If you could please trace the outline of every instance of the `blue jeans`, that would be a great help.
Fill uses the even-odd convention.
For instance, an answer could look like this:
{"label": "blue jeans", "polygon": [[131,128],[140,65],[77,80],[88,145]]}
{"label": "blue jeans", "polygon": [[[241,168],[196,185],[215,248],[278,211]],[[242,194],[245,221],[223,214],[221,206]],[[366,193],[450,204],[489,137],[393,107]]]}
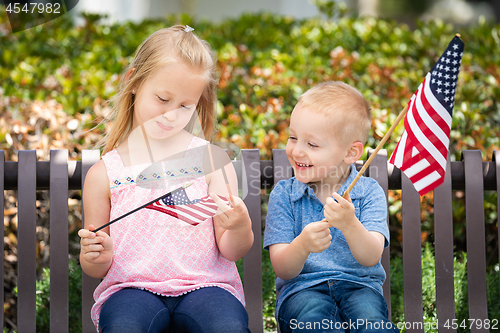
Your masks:
{"label": "blue jeans", "polygon": [[278,321],[281,333],[298,332],[400,332],[388,319],[387,305],[383,296],[374,290],[356,283],[345,281],[331,280],[297,292],[284,301],[279,310]]}
{"label": "blue jeans", "polygon": [[136,289],[123,289],[115,293],[106,301],[101,309],[99,323],[100,332],[110,333],[111,332],[129,333],[177,332],[216,333],[225,332],[229,333],[244,332],[250,332],[248,328],[248,314],[239,300],[229,292],[219,287],[205,287],[177,297],[160,296],[144,290]]}

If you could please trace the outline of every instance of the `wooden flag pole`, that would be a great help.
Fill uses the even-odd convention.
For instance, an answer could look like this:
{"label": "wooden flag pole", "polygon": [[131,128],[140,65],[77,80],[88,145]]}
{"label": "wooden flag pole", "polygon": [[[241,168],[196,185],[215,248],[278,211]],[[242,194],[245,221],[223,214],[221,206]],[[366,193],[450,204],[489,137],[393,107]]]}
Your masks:
{"label": "wooden flag pole", "polygon": [[379,151],[383,146],[395,129],[396,127],[404,117],[406,115],[408,108],[408,103],[403,110],[399,115],[396,120],[385,135],[369,158],[365,163],[355,178],[344,193],[342,197],[346,198],[347,196],[359,179],[364,173],[375,157]]}

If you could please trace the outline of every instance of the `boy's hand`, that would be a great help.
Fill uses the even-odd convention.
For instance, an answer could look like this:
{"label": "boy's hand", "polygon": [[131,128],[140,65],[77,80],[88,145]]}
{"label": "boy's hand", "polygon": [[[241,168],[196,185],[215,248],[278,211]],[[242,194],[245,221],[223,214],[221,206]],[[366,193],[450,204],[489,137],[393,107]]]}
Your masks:
{"label": "boy's hand", "polygon": [[231,203],[232,207],[228,205],[214,193],[210,193],[210,197],[212,198],[219,208],[217,213],[214,217],[221,228],[228,230],[237,230],[246,228],[251,225],[251,222],[247,208],[243,201],[239,197],[235,196],[228,195],[227,197],[229,202]]}
{"label": "boy's hand", "polygon": [[355,225],[355,209],[348,194],[346,199],[342,198],[338,193],[335,192],[332,194],[333,198],[329,196],[326,200],[326,204],[324,210],[324,215],[326,220],[331,226],[336,228],[342,231],[342,232],[346,231],[351,227]]}
{"label": "boy's hand", "polygon": [[317,253],[321,252],[325,250],[330,246],[332,238],[330,231],[331,226],[328,222],[322,221],[314,222],[309,224],[304,228],[299,236],[300,243],[303,249],[308,253]]}
{"label": "boy's hand", "polygon": [[83,259],[90,263],[99,264],[104,264],[108,263],[112,260],[113,254],[113,243],[111,237],[105,232],[99,230],[96,234],[92,231],[96,229],[93,225],[90,225],[88,230],[86,229],[79,229],[78,234],[81,238],[81,251]]}

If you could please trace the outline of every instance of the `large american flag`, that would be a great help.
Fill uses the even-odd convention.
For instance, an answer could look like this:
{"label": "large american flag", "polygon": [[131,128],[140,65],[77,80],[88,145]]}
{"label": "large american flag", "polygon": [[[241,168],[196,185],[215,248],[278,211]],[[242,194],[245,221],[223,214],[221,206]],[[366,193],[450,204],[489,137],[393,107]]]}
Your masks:
{"label": "large american flag", "polygon": [[422,195],[434,189],[444,181],[449,145],[449,139],[452,120],[452,113],[455,101],[455,93],[457,86],[457,80],[464,48],[464,44],[459,37],[455,36],[432,69],[427,75],[409,102],[407,114],[404,123],[405,130],[389,161],[392,164],[401,169],[412,182],[418,192]]}
{"label": "large american flag", "polygon": [[[207,196],[200,199],[190,200],[187,195],[185,188],[171,195],[157,201],[145,207],[147,208],[156,210],[165,213],[181,220],[195,226],[216,214],[218,206],[210,196]],[[219,196],[226,204],[229,202],[226,198]]]}

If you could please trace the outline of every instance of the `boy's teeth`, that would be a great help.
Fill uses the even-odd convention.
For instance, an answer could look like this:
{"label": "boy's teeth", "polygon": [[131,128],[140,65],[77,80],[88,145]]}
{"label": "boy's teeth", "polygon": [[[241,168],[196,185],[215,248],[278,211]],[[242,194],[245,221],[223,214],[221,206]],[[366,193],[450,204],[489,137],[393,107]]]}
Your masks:
{"label": "boy's teeth", "polygon": [[305,164],[297,163],[298,166],[303,167],[307,167],[310,165]]}

